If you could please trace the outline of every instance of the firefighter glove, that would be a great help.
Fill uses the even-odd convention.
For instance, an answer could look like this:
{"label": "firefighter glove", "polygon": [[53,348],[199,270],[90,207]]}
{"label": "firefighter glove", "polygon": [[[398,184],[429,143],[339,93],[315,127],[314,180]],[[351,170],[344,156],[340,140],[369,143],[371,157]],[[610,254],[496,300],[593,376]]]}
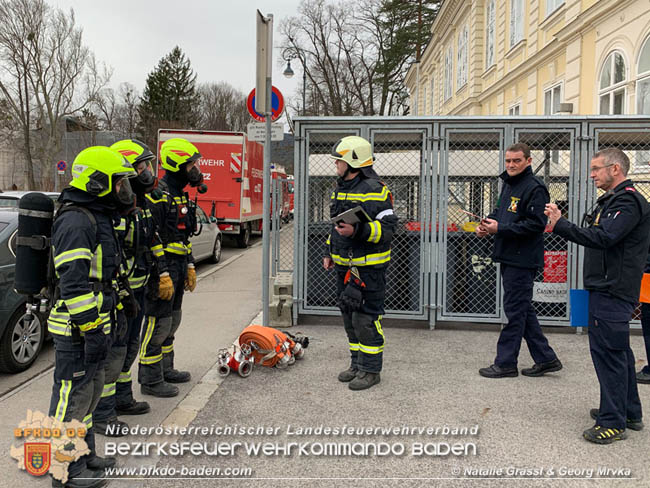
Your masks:
{"label": "firefighter glove", "polygon": [[140,307],[128,282],[127,278],[120,278],[120,290],[119,294],[121,303],[124,310],[125,315],[129,318],[133,318],[137,317]]}
{"label": "firefighter glove", "polygon": [[121,302],[124,308],[125,315],[129,318],[136,318],[140,310],[140,307],[132,292],[122,298]]}
{"label": "firefighter glove", "polygon": [[352,267],[347,271],[344,281],[346,286],[339,298],[338,305],[343,313],[351,313],[360,310],[363,302],[363,297],[362,290],[366,286],[361,279],[356,267]]}
{"label": "firefighter glove", "polygon": [[189,292],[193,292],[196,287],[196,281],[197,281],[195,268],[193,264],[189,264],[188,267],[187,276],[185,282],[185,289],[191,291]]}
{"label": "firefighter glove", "polygon": [[160,275],[159,286],[159,291],[158,296],[163,300],[171,300],[174,290],[174,286],[170,276],[168,272],[165,272]]}
{"label": "firefighter glove", "polygon": [[97,327],[85,333],[84,338],[84,362],[86,365],[98,363],[106,358],[108,346],[107,337],[102,327]]}

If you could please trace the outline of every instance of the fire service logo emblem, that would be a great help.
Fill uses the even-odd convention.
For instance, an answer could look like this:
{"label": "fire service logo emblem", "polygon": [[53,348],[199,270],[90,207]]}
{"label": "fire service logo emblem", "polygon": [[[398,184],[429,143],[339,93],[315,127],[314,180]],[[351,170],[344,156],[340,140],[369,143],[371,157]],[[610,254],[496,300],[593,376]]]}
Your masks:
{"label": "fire service logo emblem", "polygon": [[51,443],[28,443],[30,442],[24,444],[24,458],[25,468],[27,472],[35,476],[41,476],[47,473],[50,467],[51,455]]}

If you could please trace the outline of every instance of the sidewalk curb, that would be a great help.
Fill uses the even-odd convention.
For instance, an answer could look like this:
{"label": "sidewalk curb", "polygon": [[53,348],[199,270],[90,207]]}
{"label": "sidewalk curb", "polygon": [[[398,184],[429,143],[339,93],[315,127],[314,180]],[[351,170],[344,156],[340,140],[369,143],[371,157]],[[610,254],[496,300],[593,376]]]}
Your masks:
{"label": "sidewalk curb", "polygon": [[[197,384],[192,388],[181,402],[170,413],[162,422],[160,426],[167,426],[174,425],[180,428],[187,427],[195,419],[198,414],[205,406],[210,398],[217,390],[223,381],[225,379],[218,374],[219,366],[216,360],[212,367],[208,370]],[[258,324],[262,322],[262,312],[260,311],[255,318],[251,321],[249,325]],[[237,339],[232,342],[236,343]]]}

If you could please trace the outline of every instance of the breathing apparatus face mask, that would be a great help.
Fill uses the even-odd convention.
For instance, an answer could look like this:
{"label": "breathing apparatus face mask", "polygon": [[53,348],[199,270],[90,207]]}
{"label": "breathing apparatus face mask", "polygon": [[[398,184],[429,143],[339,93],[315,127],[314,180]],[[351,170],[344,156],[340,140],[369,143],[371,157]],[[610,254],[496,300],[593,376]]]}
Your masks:
{"label": "breathing apparatus face mask", "polygon": [[187,172],[188,177],[188,181],[190,185],[190,186],[195,187],[199,186],[203,181],[203,176],[201,172],[197,166],[194,166],[191,170]]}
{"label": "breathing apparatus face mask", "polygon": [[147,165],[146,169],[140,172],[132,181],[132,187],[135,192],[139,194],[148,193],[152,191],[157,185],[157,179],[153,174],[149,166]]}
{"label": "breathing apparatus face mask", "polygon": [[123,178],[115,182],[115,188],[112,193],[113,198],[120,212],[126,212],[135,206],[135,196],[128,178]]}

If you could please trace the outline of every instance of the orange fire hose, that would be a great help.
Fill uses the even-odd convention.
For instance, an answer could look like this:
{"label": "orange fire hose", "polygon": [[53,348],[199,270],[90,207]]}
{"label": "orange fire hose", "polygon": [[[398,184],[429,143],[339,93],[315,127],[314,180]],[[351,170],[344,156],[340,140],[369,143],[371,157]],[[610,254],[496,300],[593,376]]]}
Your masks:
{"label": "orange fire hose", "polygon": [[287,358],[291,358],[291,352],[295,345],[294,341],[281,331],[270,327],[264,327],[260,325],[250,325],[243,330],[239,337],[239,345],[248,344],[251,348],[251,355],[256,363],[269,367],[273,367],[286,356]]}

